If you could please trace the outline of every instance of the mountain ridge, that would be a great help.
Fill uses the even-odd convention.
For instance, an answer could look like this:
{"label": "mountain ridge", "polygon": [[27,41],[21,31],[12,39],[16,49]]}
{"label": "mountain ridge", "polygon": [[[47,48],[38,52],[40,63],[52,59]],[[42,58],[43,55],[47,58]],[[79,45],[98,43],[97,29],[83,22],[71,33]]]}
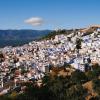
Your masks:
{"label": "mountain ridge", "polygon": [[1,30],[0,28],[0,47],[9,46],[9,45],[13,46],[22,45],[31,41],[38,39],[43,36],[46,35],[52,31],[50,30],[33,30],[27,29],[13,30],[9,29],[11,30],[7,29],[9,30]]}

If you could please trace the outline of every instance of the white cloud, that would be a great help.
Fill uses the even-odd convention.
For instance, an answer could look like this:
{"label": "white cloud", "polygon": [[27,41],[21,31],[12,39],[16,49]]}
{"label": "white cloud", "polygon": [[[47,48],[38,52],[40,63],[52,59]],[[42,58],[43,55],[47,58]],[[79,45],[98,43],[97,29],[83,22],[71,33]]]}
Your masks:
{"label": "white cloud", "polygon": [[43,24],[43,19],[38,17],[33,17],[31,18],[30,18],[24,21],[24,22],[33,26],[39,26]]}

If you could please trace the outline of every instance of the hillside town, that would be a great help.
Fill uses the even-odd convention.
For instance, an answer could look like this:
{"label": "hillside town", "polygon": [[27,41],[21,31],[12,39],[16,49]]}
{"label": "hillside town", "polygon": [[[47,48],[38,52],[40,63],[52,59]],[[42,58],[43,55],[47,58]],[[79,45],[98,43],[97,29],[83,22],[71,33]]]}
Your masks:
{"label": "hillside town", "polygon": [[[94,28],[93,32],[91,34],[87,34],[88,30],[88,29],[81,30],[75,33],[73,32],[70,34],[69,35],[65,34],[60,34],[55,36],[54,39],[48,39],[37,41],[33,41],[28,44],[21,46],[14,47],[8,46],[5,47],[0,49],[0,83],[1,85],[0,86],[1,92],[6,93],[9,89],[12,86],[8,85],[13,83],[13,87],[15,87],[17,86],[17,82],[26,82],[30,80],[38,80],[45,76],[45,74],[50,72],[51,65],[52,66],[57,67],[61,67],[65,65],[70,65],[73,69],[83,71],[81,72],[85,72],[88,70],[93,70],[91,66],[96,63],[98,63],[100,66],[100,27],[96,26],[92,26],[92,28]],[[80,41],[81,47],[79,48],[77,47],[78,43],[77,44],[77,39],[79,43]],[[5,88],[8,86],[9,86],[9,88]]]}

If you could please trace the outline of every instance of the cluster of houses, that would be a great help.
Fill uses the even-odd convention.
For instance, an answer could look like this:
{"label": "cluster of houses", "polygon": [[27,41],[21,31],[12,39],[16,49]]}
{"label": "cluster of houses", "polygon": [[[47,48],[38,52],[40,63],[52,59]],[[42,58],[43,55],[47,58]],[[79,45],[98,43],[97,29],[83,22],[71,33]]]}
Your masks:
{"label": "cluster of houses", "polygon": [[[54,39],[37,41],[30,42],[29,44],[24,44],[26,45],[16,47],[12,47],[8,46],[0,49],[0,76],[1,82],[0,80],[1,87],[4,87],[4,84],[8,84],[9,82],[13,81],[15,86],[17,81],[25,81],[37,79],[36,80],[43,78],[41,77],[44,77],[45,73],[49,71],[51,65],[55,67],[60,67],[66,65],[70,65],[75,69],[77,69],[84,72],[87,70],[92,70],[91,66],[95,63],[98,63],[100,66],[100,30],[98,27],[98,29],[91,33],[92,34],[86,35],[84,36],[82,32],[78,32],[77,34],[73,33],[72,33],[68,35],[63,34],[59,35],[56,35]],[[82,40],[81,43],[81,50],[80,48],[78,53],[77,51],[76,44],[76,40],[80,38]]]}

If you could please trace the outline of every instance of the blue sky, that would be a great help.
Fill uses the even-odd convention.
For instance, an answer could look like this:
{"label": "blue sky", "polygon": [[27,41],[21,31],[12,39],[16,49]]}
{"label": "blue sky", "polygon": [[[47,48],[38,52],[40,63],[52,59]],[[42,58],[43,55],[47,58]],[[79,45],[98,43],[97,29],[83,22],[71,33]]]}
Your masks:
{"label": "blue sky", "polygon": [[[48,29],[65,28],[72,28],[87,27],[88,25],[95,24],[100,24],[100,0],[0,0],[0,29],[40,29]],[[24,22],[27,20],[34,17],[37,18],[35,17],[41,18],[43,22],[42,23],[41,25],[32,25],[28,23]]]}

